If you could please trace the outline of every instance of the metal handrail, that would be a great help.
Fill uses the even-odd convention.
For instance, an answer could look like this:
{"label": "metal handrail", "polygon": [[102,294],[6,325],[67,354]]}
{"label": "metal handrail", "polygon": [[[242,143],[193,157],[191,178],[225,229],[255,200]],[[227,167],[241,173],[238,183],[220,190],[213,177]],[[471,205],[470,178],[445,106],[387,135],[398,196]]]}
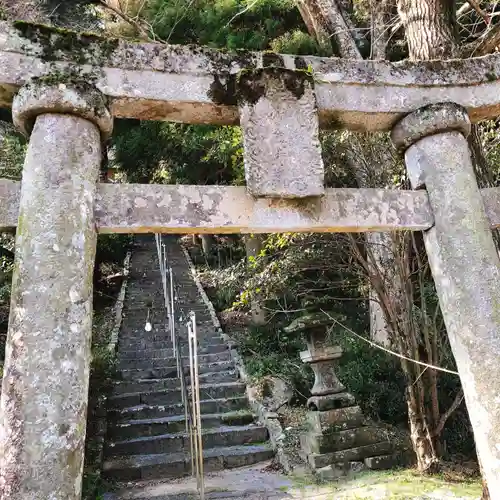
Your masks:
{"label": "metal handrail", "polygon": [[168,263],[167,253],[160,234],[155,235],[162,282],[166,320],[165,329],[170,331],[170,337],[173,349],[173,355],[176,361],[177,376],[180,380],[181,390],[181,400],[184,408],[185,424],[186,433],[189,437],[190,445],[191,469],[193,476],[196,476],[200,499],[204,500],[203,456],[201,426],[201,410],[200,406],[197,343],[196,314],[191,310],[189,320],[186,325],[188,331],[189,365],[191,388],[191,403],[189,398],[188,385],[182,359],[181,339],[175,324],[176,317],[175,312],[176,298],[173,273]]}

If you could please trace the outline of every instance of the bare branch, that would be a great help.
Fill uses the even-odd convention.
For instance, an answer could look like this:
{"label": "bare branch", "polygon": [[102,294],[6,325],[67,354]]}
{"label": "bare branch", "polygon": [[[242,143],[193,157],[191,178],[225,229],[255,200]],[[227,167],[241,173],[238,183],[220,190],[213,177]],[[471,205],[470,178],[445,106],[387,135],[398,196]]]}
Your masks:
{"label": "bare branch", "polygon": [[251,9],[257,4],[259,0],[254,0],[253,2],[249,4],[243,9],[235,14],[228,22],[225,26],[226,29],[234,20],[235,19]]}
{"label": "bare branch", "polygon": [[149,35],[145,29],[135,20],[119,9],[109,4],[104,0],[99,0],[99,5],[112,12],[119,17],[124,21],[134,27],[146,41],[154,41]]}
{"label": "bare branch", "polygon": [[500,44],[500,23],[495,25],[485,32],[483,36],[479,38],[479,40],[465,47],[465,52],[470,56],[483,56],[488,54],[494,51]]}
{"label": "bare branch", "polygon": [[440,435],[448,419],[455,410],[459,407],[462,402],[464,398],[464,393],[462,387],[456,395],[454,400],[448,409],[445,413],[441,415],[440,419],[436,427],[432,433],[432,437],[436,437]]}
{"label": "bare branch", "polygon": [[489,14],[483,10],[482,10],[478,1],[476,0],[469,0],[468,3],[477,13],[484,21],[487,25],[490,23],[491,19]]}
{"label": "bare branch", "polygon": [[[349,59],[362,59],[361,54],[356,44],[352,31],[345,18],[346,13],[343,13],[341,8],[338,4],[336,0],[327,0],[320,3],[314,0],[298,0],[303,6],[300,10],[301,14],[307,9],[311,16],[323,24],[323,29],[328,33],[335,37],[338,44],[341,57]],[[306,25],[310,24],[309,19],[304,19]],[[311,34],[315,36],[316,32]]]}
{"label": "bare branch", "polygon": [[[387,353],[412,363],[439,371],[456,375],[459,375],[459,373],[455,371],[422,362],[411,358],[386,348],[358,334],[348,327],[340,322],[322,309],[321,310],[327,317],[347,331],[349,333],[364,341],[372,346],[377,348]],[[450,414],[454,411],[455,407],[450,413]],[[447,412],[442,416],[444,416],[449,412]],[[456,405],[460,404],[461,401]],[[450,417],[448,415],[446,418]]]}

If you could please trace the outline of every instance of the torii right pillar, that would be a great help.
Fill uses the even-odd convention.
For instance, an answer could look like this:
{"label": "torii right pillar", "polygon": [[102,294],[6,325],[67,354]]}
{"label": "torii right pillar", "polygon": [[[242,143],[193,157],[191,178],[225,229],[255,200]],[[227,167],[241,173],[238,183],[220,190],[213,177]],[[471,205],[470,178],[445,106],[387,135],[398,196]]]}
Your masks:
{"label": "torii right pillar", "polygon": [[432,104],[407,115],[392,130],[392,139],[396,147],[404,151],[408,174],[413,188],[427,190],[435,221],[432,228],[424,232],[424,241],[450,342],[460,375],[479,457],[492,499],[500,499],[500,262],[473,168],[467,139],[471,126],[466,109],[451,103]]}

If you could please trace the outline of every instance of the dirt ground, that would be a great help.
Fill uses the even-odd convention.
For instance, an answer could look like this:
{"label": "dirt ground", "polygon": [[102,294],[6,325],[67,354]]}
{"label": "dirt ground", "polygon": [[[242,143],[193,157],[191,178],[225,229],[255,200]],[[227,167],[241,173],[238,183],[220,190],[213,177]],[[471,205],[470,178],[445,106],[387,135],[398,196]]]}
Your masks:
{"label": "dirt ground", "polygon": [[[479,481],[469,481],[453,482],[439,476],[423,477],[412,470],[405,470],[363,473],[340,481],[326,484],[318,484],[306,476],[286,476],[272,470],[269,462],[255,466],[230,470],[205,475],[205,500],[241,499],[264,500],[292,500],[305,499],[310,500],[377,499],[406,499],[475,500],[481,497],[481,486]],[[194,500],[199,498],[196,488],[196,482],[192,477],[187,479],[163,482],[150,482],[122,485],[113,493],[105,496],[103,500]]]}

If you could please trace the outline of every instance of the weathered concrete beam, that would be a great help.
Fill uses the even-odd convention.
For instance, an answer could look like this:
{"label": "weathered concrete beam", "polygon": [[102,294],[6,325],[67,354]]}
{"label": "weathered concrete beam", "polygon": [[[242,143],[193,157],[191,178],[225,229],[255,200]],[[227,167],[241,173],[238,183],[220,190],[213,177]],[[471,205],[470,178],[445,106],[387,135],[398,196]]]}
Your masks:
{"label": "weathered concrete beam", "polygon": [[500,112],[500,54],[465,60],[390,63],[381,61],[363,61],[245,52],[231,53],[199,47],[133,43],[65,32],[21,23],[0,23],[0,106],[10,106],[13,95],[18,88],[33,78],[48,75],[57,80],[84,76],[109,97],[112,112],[116,117],[218,124],[233,124],[239,122],[235,94],[235,77],[243,69],[278,67],[311,71],[315,81],[315,90],[321,125],[325,127],[341,125],[352,130],[388,130],[404,115],[427,104],[446,101],[458,103],[467,109],[472,121],[496,117]]}
{"label": "weathered concrete beam", "polygon": [[[95,214],[98,231],[102,233],[257,233],[280,232],[349,232],[406,230],[423,230],[432,226],[433,220],[425,192],[397,191],[378,189],[327,189],[324,197],[316,200],[291,200],[255,199],[246,193],[246,187],[211,186],[108,184],[99,184]],[[0,229],[14,227],[17,223],[20,187],[18,183],[0,179]]]}
{"label": "weathered concrete beam", "polygon": [[[99,233],[123,232],[138,233],[151,231],[177,233],[229,233],[233,232],[250,233],[265,233],[277,226],[282,232],[303,231],[332,232],[338,230],[341,224],[348,226],[343,231],[393,230],[397,229],[424,230],[432,226],[433,220],[425,193],[376,189],[327,189],[325,198],[320,202],[320,215],[316,216],[299,207],[308,205],[306,200],[301,202],[266,200],[255,200],[241,187],[209,186],[187,186],[112,184],[98,184],[96,219]],[[15,228],[19,211],[20,183],[0,178],[0,230]],[[492,229],[500,228],[500,188],[488,188],[481,191],[486,212]],[[387,214],[366,216],[370,203],[388,207]],[[272,219],[278,217],[273,227]]]}
{"label": "weathered concrete beam", "polygon": [[[327,189],[325,198],[320,202],[319,217],[299,208],[307,205],[307,201],[298,202],[267,200],[254,200],[242,187],[145,185],[123,184],[98,184],[96,221],[100,233],[122,232],[137,233],[152,231],[176,233],[229,233],[233,232],[250,233],[267,233],[274,227],[283,232],[304,231],[331,232],[338,231],[374,231],[403,229],[424,230],[432,226],[433,220],[425,193],[376,189]],[[16,228],[19,209],[20,183],[0,178],[0,230]],[[481,191],[486,212],[492,229],[500,228],[500,188],[488,188]],[[370,208],[369,203],[387,206],[387,213],[366,215]],[[273,217],[280,217],[273,226]],[[342,224],[346,225],[346,229],[341,229]]]}

